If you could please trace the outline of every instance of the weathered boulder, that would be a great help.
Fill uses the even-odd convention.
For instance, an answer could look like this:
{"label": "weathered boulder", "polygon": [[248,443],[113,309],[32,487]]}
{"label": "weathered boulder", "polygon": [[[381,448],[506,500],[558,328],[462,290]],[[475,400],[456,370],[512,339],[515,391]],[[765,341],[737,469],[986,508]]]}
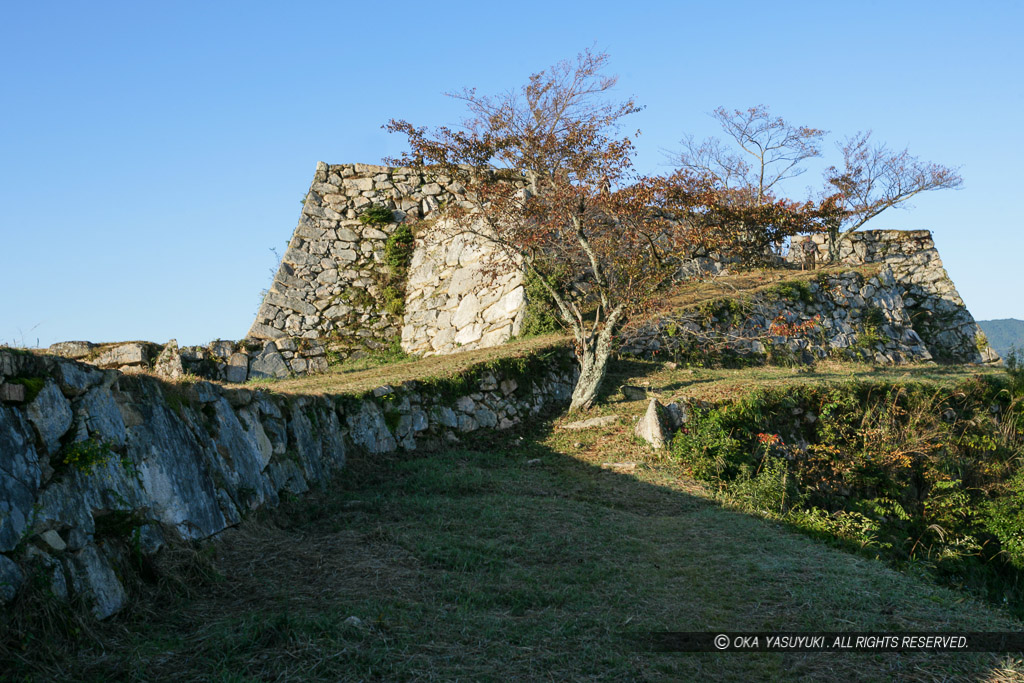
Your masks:
{"label": "weathered boulder", "polygon": [[0,405],[0,454],[3,458],[0,467],[0,552],[14,549],[29,526],[41,477],[39,458],[34,446],[35,438],[33,429],[20,411]]}
{"label": "weathered boulder", "polygon": [[267,344],[259,354],[251,359],[248,374],[249,378],[285,378],[291,376],[291,371],[285,360],[276,347],[274,342]]}
{"label": "weathered boulder", "polygon": [[647,411],[637,424],[634,431],[635,435],[643,440],[656,449],[664,447],[671,438],[671,429],[668,423],[669,419],[664,408],[657,400],[652,398],[649,403]]}

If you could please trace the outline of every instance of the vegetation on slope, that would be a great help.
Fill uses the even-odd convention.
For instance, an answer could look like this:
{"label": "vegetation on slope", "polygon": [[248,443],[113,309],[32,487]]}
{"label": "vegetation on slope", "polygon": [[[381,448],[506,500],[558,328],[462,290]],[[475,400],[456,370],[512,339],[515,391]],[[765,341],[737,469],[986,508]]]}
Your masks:
{"label": "vegetation on slope", "polygon": [[696,478],[709,482],[740,507],[788,522],[816,536],[894,563],[898,567],[926,573],[1008,607],[1019,617],[1024,615],[1024,471],[1019,464],[1024,451],[1024,392],[1003,378],[974,377],[949,388],[914,382],[858,382],[841,385],[791,386],[753,391],[738,400],[706,411],[698,410],[673,443],[673,453]]}
{"label": "vegetation on slope", "polygon": [[[653,653],[638,647],[633,635],[654,630],[1017,631],[1021,622],[966,595],[890,569],[872,557],[841,552],[797,533],[779,519],[762,519],[719,503],[727,499],[687,477],[688,464],[669,454],[653,452],[633,437],[631,421],[647,406],[608,389],[599,413],[621,415],[619,423],[582,433],[558,430],[565,418],[501,434],[430,456],[352,457],[346,472],[334,485],[249,520],[213,543],[165,551],[152,563],[142,565],[132,609],[105,623],[78,623],[63,631],[22,621],[4,635],[0,664],[6,676],[43,680],[511,680],[665,680],[969,680],[1010,678],[1024,670],[1020,662],[993,654],[849,654],[811,653],[730,655]],[[619,362],[608,385],[634,381],[667,400],[683,393],[716,400],[754,389],[769,393],[825,391],[823,384],[891,382],[902,372],[905,383],[948,394],[972,369],[927,367],[876,370],[868,366],[829,365],[807,373],[773,367],[738,371],[669,369],[657,363]],[[980,382],[994,384],[991,371]]]}

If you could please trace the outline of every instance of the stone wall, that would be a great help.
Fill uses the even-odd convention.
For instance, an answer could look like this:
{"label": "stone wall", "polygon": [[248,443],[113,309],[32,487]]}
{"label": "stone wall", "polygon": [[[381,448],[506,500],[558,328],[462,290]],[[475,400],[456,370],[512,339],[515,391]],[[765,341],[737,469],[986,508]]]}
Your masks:
{"label": "stone wall", "polygon": [[684,360],[688,358],[806,363],[829,357],[838,357],[887,364],[928,361],[933,356],[916,331],[891,270],[883,268],[874,273],[853,271],[783,282],[756,292],[705,302],[625,330],[621,336],[623,353],[672,360]]}
{"label": "stone wall", "polygon": [[288,396],[203,382],[173,384],[142,374],[126,374],[52,356],[0,349],[0,605],[14,600],[28,576],[37,575],[48,583],[58,598],[83,598],[99,619],[121,610],[128,599],[123,580],[131,574],[131,553],[153,554],[170,541],[208,538],[236,523],[248,512],[277,504],[283,492],[298,494],[337,475],[352,454],[428,449],[458,442],[480,429],[503,430],[569,399],[577,375],[571,354],[565,348],[554,354],[476,367],[459,378],[381,387],[361,396]]}
{"label": "stone wall", "polygon": [[409,271],[405,309],[405,324],[402,329],[402,347],[406,352],[425,356],[499,345],[518,333],[525,313],[525,294],[522,270],[508,266],[508,260],[472,234],[453,232],[453,227],[441,220],[425,232],[415,253]]}
{"label": "stone wall", "polygon": [[[940,362],[971,363],[998,362],[999,358],[983,341],[984,337],[944,268],[930,231],[871,230],[851,233],[841,244],[839,256],[841,263],[851,265],[883,263],[891,269],[906,309],[914,328],[925,342],[932,356]],[[795,264],[827,263],[829,250],[828,236],[820,234],[793,238],[788,258]]]}
{"label": "stone wall", "polygon": [[175,339],[162,346],[149,342],[130,342],[99,344],[84,341],[62,342],[49,346],[48,353],[76,360],[105,369],[116,369],[126,373],[151,371],[160,376],[171,379],[178,379],[188,375],[209,380],[231,383],[243,383],[251,379],[283,378],[327,371],[328,358],[324,343],[314,339],[283,337],[273,341],[245,339],[239,341],[217,340],[204,346],[178,346]]}
{"label": "stone wall", "polygon": [[[390,346],[401,338],[405,350],[418,353],[440,353],[501,343],[509,337],[500,328],[511,328],[520,309],[505,301],[505,320],[483,321],[484,310],[475,311],[474,321],[466,322],[472,301],[462,302],[471,291],[462,289],[468,283],[472,289],[481,289],[480,261],[488,250],[484,242],[467,246],[465,236],[450,244],[437,243],[438,232],[417,236],[410,287],[406,287],[407,313],[402,319],[387,310],[384,283],[388,270],[384,261],[386,241],[401,222],[412,224],[416,233],[429,230],[445,204],[466,202],[466,189],[448,176],[410,169],[360,164],[330,165],[320,162],[303,207],[300,220],[247,337],[272,341],[286,336],[325,340],[329,349],[343,357],[353,352]],[[391,222],[366,226],[359,217],[374,204],[391,210]],[[488,292],[503,298],[519,284],[511,278],[502,283],[503,289]],[[431,344],[433,336],[440,335],[443,343]],[[443,321],[465,323],[448,328]],[[461,305],[464,313],[455,315]]]}

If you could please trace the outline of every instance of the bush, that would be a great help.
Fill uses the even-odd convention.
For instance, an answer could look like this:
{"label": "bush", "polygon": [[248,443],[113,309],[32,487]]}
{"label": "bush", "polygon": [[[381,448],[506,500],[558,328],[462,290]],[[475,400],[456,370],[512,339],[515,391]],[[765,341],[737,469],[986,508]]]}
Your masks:
{"label": "bush", "polygon": [[761,461],[759,470],[752,476],[748,472],[741,476],[730,489],[730,493],[742,501],[746,508],[782,515],[792,509],[800,500],[794,477],[789,473],[786,460],[776,456],[768,456]]}
{"label": "bush", "polygon": [[408,271],[415,245],[415,238],[410,226],[404,223],[397,226],[387,239],[384,249],[384,261],[388,271],[380,285],[384,309],[397,318],[401,318],[404,312],[406,283]]}
{"label": "bush", "polygon": [[1007,362],[1008,378],[977,377],[952,388],[938,389],[920,385],[851,384],[839,387],[794,387],[756,391],[739,401],[696,414],[672,442],[672,452],[694,477],[708,482],[732,505],[783,520],[806,532],[852,549],[866,549],[900,567],[926,570],[935,577],[1010,607],[1018,615],[1024,614],[1024,440],[1024,371],[1018,358]]}
{"label": "bush", "polygon": [[393,217],[392,210],[386,206],[381,204],[373,204],[362,212],[359,217],[360,222],[365,225],[384,225],[393,222]]}
{"label": "bush", "polygon": [[742,465],[751,465],[753,458],[745,453],[740,442],[732,436],[725,424],[722,413],[718,410],[712,410],[701,415],[695,411],[686,427],[679,431],[672,442],[671,451],[690,471],[695,478],[712,482],[719,482],[731,480],[739,474]]}
{"label": "bush", "polygon": [[519,337],[524,338],[553,333],[561,330],[562,326],[559,320],[555,303],[544,287],[539,275],[531,271],[525,275],[523,284],[525,292],[526,304],[526,309],[520,331]]}
{"label": "bush", "polygon": [[1024,350],[1012,346],[1003,359],[1005,369],[1009,378],[1011,391],[1014,397],[1024,396]]}

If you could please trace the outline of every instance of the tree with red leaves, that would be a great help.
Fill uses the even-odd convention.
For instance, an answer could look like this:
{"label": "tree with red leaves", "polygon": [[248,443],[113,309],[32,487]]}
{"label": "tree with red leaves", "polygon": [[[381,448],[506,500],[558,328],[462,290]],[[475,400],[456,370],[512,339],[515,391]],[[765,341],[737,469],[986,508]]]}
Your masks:
{"label": "tree with red leaves", "polygon": [[445,220],[457,230],[472,233],[492,242],[505,257],[502,268],[520,267],[540,282],[553,302],[561,321],[574,337],[581,372],[569,410],[589,409],[595,401],[613,346],[613,336],[630,315],[648,309],[657,293],[677,281],[681,260],[698,245],[713,246],[722,233],[706,221],[701,206],[710,204],[708,190],[684,172],[663,178],[640,177],[633,171],[633,138],[618,133],[621,119],[639,110],[634,101],[615,102],[608,99],[617,78],[603,75],[608,55],[588,51],[531,76],[527,84],[496,97],[480,96],[472,88],[450,96],[464,100],[471,114],[459,128],[420,129],[403,120],[391,120],[385,128],[407,136],[410,150],[390,163],[425,167],[458,180],[466,189],[467,201],[445,207]]}

